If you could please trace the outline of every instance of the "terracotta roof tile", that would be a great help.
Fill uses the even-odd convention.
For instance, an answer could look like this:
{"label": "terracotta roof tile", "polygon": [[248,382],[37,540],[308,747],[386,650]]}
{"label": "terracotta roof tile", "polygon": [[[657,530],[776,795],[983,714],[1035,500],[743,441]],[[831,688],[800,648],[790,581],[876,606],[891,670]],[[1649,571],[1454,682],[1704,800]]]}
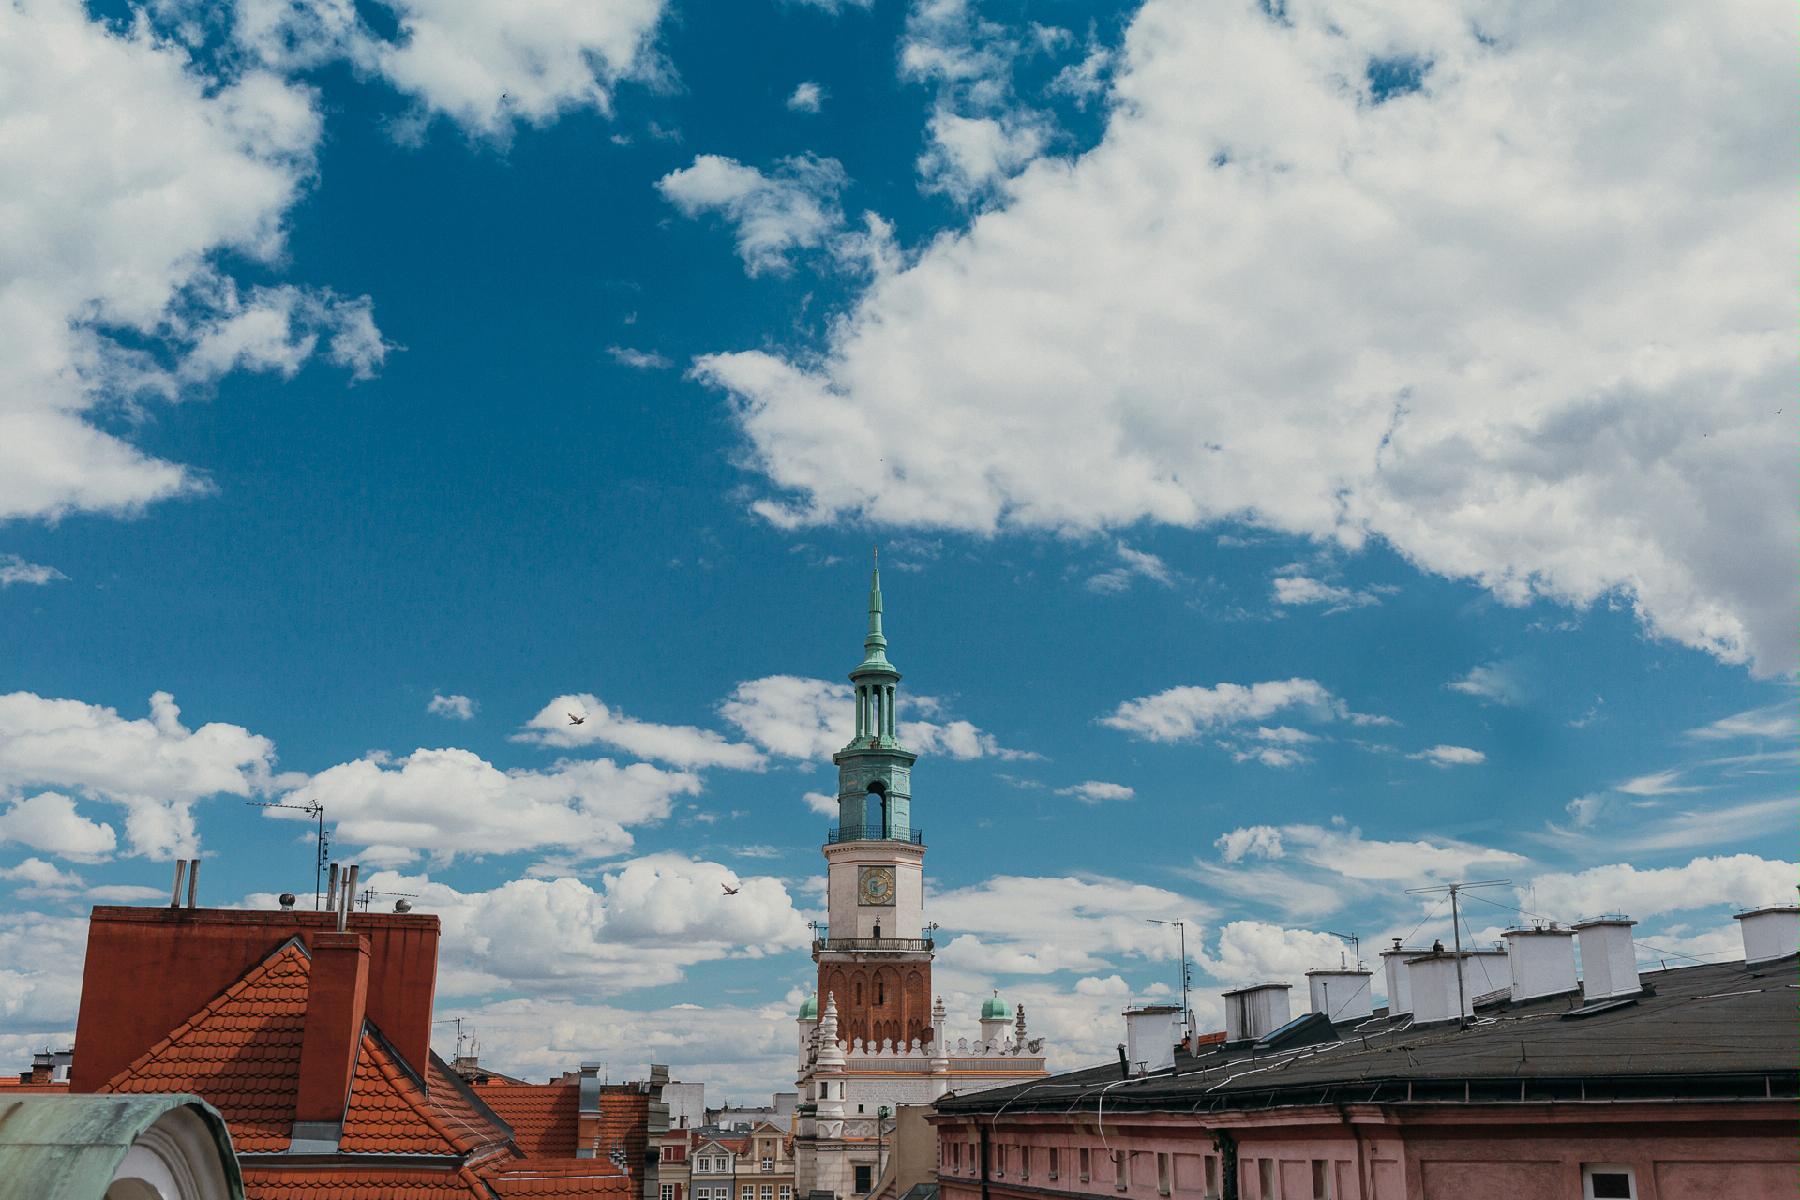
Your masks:
{"label": "terracotta roof tile", "polygon": [[68,1092],[70,1084],[66,1081],[34,1083],[11,1076],[0,1077],[0,1089],[5,1089],[13,1093],[59,1093]]}
{"label": "terracotta roof tile", "polygon": [[605,1159],[551,1158],[536,1158],[483,1172],[482,1177],[502,1200],[587,1200],[591,1198],[619,1198],[632,1195],[635,1189],[631,1179]]}
{"label": "terracotta roof tile", "polygon": [[449,1200],[492,1200],[493,1193],[469,1169],[433,1170],[415,1167],[391,1168],[316,1168],[247,1166],[243,1168],[246,1200]]}
{"label": "terracotta roof tile", "polygon": [[123,1093],[189,1092],[201,1095],[226,1117],[235,1146],[243,1153],[286,1150],[294,1115],[309,977],[309,958],[291,941],[283,945],[98,1090]]}
{"label": "terracotta roof tile", "polygon": [[505,1148],[509,1142],[509,1133],[498,1114],[488,1108],[471,1087],[434,1053],[430,1057],[427,1073],[430,1106],[442,1125],[463,1150],[479,1155],[482,1150]]}
{"label": "terracotta roof tile", "polygon": [[579,1128],[579,1097],[577,1084],[548,1084],[542,1085],[489,1083],[472,1085],[474,1093],[512,1128],[514,1140],[521,1151],[530,1158],[551,1157],[572,1157],[576,1148]]}
{"label": "terracotta roof tile", "polygon": [[365,1031],[362,1038],[339,1144],[342,1153],[390,1153],[456,1155],[462,1150],[436,1118],[422,1089],[397,1063],[386,1047]]}

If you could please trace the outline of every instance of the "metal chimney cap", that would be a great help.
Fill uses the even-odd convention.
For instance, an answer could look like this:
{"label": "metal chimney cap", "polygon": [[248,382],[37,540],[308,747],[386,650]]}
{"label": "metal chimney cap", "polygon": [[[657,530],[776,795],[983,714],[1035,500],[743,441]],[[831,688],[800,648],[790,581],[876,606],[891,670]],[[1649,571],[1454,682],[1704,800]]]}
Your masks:
{"label": "metal chimney cap", "polygon": [[290,892],[282,892],[278,898],[278,902],[282,910],[286,911],[294,908],[296,901],[296,897],[294,893]]}
{"label": "metal chimney cap", "polygon": [[410,912],[412,907],[409,900],[405,898],[396,899],[393,912],[401,914]]}

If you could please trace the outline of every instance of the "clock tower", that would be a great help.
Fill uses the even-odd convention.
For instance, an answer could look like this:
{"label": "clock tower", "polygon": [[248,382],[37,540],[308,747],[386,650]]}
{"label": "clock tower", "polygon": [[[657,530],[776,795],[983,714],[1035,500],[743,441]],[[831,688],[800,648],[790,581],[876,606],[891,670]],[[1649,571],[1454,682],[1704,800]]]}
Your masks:
{"label": "clock tower", "polygon": [[923,929],[923,839],[911,817],[910,771],[917,757],[896,738],[895,709],[899,673],[887,658],[878,566],[872,579],[863,661],[849,674],[854,690],[855,717],[852,741],[832,757],[838,768],[838,826],[830,831],[823,850],[828,866],[828,929],[814,942],[813,955],[819,970],[819,997],[836,1001],[838,1037],[849,1044],[859,1039],[872,1050],[890,1042],[894,1051],[909,1047],[914,1039],[929,1047],[933,1037],[930,979],[933,945]]}

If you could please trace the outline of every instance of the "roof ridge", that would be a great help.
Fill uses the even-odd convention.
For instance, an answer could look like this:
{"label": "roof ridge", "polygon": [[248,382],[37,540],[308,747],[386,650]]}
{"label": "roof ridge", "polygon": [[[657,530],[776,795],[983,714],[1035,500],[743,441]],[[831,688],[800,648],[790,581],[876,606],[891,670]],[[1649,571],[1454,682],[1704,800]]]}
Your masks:
{"label": "roof ridge", "polygon": [[[403,1067],[397,1052],[388,1044],[376,1025],[365,1019],[358,1047],[366,1046],[372,1051],[370,1062],[433,1133],[443,1140],[453,1152],[466,1157],[486,1143],[464,1147],[461,1140],[439,1117],[430,1102],[428,1089]],[[355,1100],[354,1084],[346,1113]]]}
{"label": "roof ridge", "polygon": [[279,962],[293,962],[310,985],[310,957],[298,939],[290,936],[194,1013],[98,1088],[97,1093],[108,1093],[174,1047],[206,1019],[216,1015],[226,1004],[237,999],[251,983],[267,977]]}

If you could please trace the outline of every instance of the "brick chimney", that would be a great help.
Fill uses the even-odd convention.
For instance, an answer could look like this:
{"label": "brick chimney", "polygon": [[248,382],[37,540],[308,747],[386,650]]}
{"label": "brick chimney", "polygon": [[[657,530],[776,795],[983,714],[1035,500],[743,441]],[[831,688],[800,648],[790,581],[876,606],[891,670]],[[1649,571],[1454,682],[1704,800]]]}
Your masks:
{"label": "brick chimney", "polygon": [[319,932],[312,935],[307,1007],[301,1053],[292,1147],[295,1152],[336,1152],[367,1008],[370,952],[368,939],[357,932]]}

